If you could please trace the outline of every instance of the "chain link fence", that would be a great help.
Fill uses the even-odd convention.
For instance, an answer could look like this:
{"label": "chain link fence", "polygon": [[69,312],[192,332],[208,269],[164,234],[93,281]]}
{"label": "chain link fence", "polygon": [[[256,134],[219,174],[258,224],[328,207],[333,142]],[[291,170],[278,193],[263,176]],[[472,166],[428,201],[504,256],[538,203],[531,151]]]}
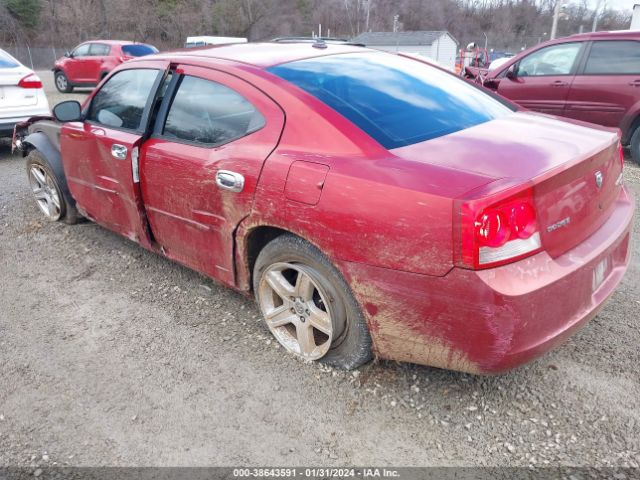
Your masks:
{"label": "chain link fence", "polygon": [[14,57],[26,66],[34,70],[48,70],[52,68],[55,60],[63,56],[65,52],[74,47],[67,48],[50,46],[48,47],[31,47],[27,45],[23,46],[9,45],[0,45],[0,49],[5,51]]}

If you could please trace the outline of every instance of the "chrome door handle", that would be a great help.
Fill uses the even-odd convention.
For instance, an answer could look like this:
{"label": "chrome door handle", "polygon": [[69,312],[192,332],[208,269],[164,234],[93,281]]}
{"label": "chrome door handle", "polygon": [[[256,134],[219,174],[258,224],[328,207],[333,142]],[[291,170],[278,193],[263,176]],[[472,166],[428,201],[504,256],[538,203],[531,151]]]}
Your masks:
{"label": "chrome door handle", "polygon": [[127,155],[127,147],[117,144],[113,144],[111,148],[111,153],[114,158],[122,160],[122,159],[126,159]]}
{"label": "chrome door handle", "polygon": [[219,170],[216,174],[216,183],[220,189],[228,190],[234,192],[240,192],[243,190],[245,181],[244,176],[238,173],[230,171],[224,170]]}

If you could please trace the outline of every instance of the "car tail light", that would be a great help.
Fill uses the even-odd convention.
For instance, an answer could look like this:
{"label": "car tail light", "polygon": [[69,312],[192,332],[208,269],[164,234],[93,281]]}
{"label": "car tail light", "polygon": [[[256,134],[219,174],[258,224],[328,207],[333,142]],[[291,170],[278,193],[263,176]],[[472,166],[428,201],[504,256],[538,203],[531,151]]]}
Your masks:
{"label": "car tail light", "polygon": [[42,83],[40,79],[37,75],[32,73],[24,77],[19,81],[18,86],[19,87],[27,89],[39,89],[43,87]]}
{"label": "car tail light", "polygon": [[512,262],[541,251],[541,240],[533,196],[533,189],[529,188],[523,191],[500,198],[486,198],[464,202],[460,204],[458,213],[460,221],[456,226],[458,230],[460,251],[455,263],[466,268],[482,269]]}

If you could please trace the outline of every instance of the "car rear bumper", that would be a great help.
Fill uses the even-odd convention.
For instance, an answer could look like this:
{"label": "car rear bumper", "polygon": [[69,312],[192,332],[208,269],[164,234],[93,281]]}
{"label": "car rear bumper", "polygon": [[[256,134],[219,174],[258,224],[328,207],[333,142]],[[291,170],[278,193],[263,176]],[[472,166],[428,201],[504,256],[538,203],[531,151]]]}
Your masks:
{"label": "car rear bumper", "polygon": [[12,136],[14,128],[14,126],[18,123],[24,122],[35,116],[41,116],[45,115],[47,116],[51,114],[47,106],[47,108],[38,109],[33,111],[26,115],[15,116],[9,117],[4,117],[0,116],[0,137]]}
{"label": "car rear bumper", "polygon": [[560,343],[595,316],[621,280],[629,263],[631,229],[635,202],[623,188],[610,218],[596,233],[570,251],[554,259],[544,252],[511,264],[477,272],[456,267],[443,277],[433,277],[345,262],[340,264],[368,320],[376,352],[379,357],[475,373],[489,374],[502,372],[538,357]]}

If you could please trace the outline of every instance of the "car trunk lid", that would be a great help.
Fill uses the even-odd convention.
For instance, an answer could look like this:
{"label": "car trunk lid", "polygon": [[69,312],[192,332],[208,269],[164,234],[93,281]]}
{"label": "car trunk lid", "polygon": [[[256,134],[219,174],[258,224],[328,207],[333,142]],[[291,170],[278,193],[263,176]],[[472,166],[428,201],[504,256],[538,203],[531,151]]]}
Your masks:
{"label": "car trunk lid", "polygon": [[19,66],[14,68],[0,68],[0,109],[7,109],[26,106],[31,106],[37,104],[37,89],[26,89],[18,86],[19,81],[33,72],[25,67]]}
{"label": "car trunk lid", "polygon": [[482,174],[495,178],[494,182],[483,188],[482,195],[489,196],[519,184],[524,188],[532,188],[543,248],[553,257],[560,255],[583,241],[600,227],[610,214],[620,190],[622,166],[617,150],[619,135],[613,130],[581,123],[562,121],[554,117],[526,112],[519,112],[446,136],[393,150],[394,154],[404,158],[438,164]]}

